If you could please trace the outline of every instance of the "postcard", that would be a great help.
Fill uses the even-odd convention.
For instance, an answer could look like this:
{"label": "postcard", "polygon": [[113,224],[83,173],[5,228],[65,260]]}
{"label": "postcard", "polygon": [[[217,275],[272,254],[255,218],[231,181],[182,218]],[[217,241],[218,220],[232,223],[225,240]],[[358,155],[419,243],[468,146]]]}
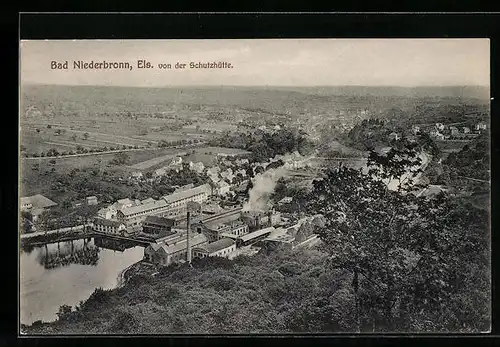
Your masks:
{"label": "postcard", "polygon": [[20,327],[21,335],[231,334],[384,333],[483,333],[491,331],[490,130],[490,43],[488,39],[235,39],[229,40],[21,40],[20,45],[19,235]]}

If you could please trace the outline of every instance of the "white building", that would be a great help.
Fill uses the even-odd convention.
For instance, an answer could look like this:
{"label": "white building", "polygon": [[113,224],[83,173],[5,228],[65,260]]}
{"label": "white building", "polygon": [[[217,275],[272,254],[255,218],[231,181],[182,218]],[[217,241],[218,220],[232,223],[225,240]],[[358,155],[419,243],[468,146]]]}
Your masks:
{"label": "white building", "polygon": [[196,163],[190,162],[189,165],[190,170],[194,171],[198,173],[202,173],[204,171],[205,167],[203,163],[201,162]]}
{"label": "white building", "polygon": [[196,202],[201,204],[208,200],[212,193],[212,189],[209,184],[205,184],[193,188],[177,191],[167,196],[162,197],[169,204],[169,209],[168,216],[173,217],[185,214],[188,201],[189,202]]}
{"label": "white building", "polygon": [[153,174],[153,178],[154,176],[155,178],[165,176],[167,171],[166,168],[160,168],[156,170],[155,170]]}
{"label": "white building", "polygon": [[476,125],[476,131],[486,130],[487,128],[487,124],[483,123],[485,122],[481,122],[477,124]]}
{"label": "white building", "polygon": [[133,172],[131,175],[131,178],[136,179],[142,179],[143,177],[143,173],[139,171],[135,171],[137,172]]}
{"label": "white building", "polygon": [[114,235],[125,235],[127,232],[126,226],[124,223],[116,221],[108,220],[109,219],[96,218],[93,223],[93,229],[98,232]]}

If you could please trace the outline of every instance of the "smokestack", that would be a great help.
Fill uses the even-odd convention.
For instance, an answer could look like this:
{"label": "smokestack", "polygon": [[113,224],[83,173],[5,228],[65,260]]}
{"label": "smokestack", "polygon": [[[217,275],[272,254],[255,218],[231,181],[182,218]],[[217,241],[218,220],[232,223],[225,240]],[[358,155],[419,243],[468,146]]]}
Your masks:
{"label": "smokestack", "polygon": [[191,256],[190,239],[190,221],[191,215],[190,217],[190,212],[188,209],[187,214],[187,260],[188,264],[191,264]]}

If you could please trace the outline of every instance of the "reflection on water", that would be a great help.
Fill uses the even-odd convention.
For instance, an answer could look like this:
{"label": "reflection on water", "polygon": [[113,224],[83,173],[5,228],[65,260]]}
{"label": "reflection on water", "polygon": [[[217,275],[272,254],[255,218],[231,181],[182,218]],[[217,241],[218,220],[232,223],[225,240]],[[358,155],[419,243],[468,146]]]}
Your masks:
{"label": "reflection on water", "polygon": [[41,252],[38,253],[38,261],[45,269],[49,269],[76,264],[96,266],[98,262],[100,249],[86,239],[82,242],[74,241],[61,242],[49,245],[44,245]]}
{"label": "reflection on water", "polygon": [[142,259],[143,255],[143,248],[130,243],[123,244],[105,239],[92,238],[48,244],[40,247],[23,247],[20,254],[20,305],[21,323],[30,324],[37,320],[51,321],[56,319],[56,313],[61,305],[66,304],[74,307],[82,300],[86,300],[97,286],[108,290],[117,286],[117,278],[122,270]]}

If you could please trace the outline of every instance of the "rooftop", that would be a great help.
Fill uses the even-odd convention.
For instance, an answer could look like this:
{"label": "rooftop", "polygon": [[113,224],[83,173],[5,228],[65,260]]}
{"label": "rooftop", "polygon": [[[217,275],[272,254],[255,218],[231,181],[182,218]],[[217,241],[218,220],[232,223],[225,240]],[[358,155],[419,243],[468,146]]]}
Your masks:
{"label": "rooftop", "polygon": [[243,242],[247,241],[253,238],[273,232],[276,229],[273,227],[266,227],[268,228],[261,229],[245,235],[240,238]]}
{"label": "rooftop", "polygon": [[159,200],[150,203],[134,206],[123,208],[121,211],[125,216],[146,211],[160,208],[169,206],[165,200]]}
{"label": "rooftop", "polygon": [[116,227],[123,224],[117,221],[114,221],[106,219],[99,218],[95,218],[94,220],[94,224],[97,224],[105,226]]}
{"label": "rooftop", "polygon": [[147,223],[159,225],[163,226],[172,227],[174,223],[175,222],[171,219],[157,216],[152,215],[148,215],[150,216],[147,216],[144,222],[144,224]]}
{"label": "rooftop", "polygon": [[[187,239],[185,235],[182,239],[175,243],[169,245],[167,244],[162,244],[161,246],[165,251],[166,253],[171,254],[176,253],[187,247]],[[190,238],[190,247],[195,247],[203,243],[207,242],[207,239],[205,235],[196,233]]]}
{"label": "rooftop", "polygon": [[176,192],[167,196],[162,197],[165,201],[170,203],[178,201],[184,199],[189,198],[195,195],[202,193],[210,193],[211,189],[209,184],[204,184],[197,187]]}
{"label": "rooftop", "polygon": [[40,194],[37,194],[37,195],[25,197],[21,197],[20,200],[21,205],[30,204],[32,204],[34,209],[35,208],[41,209],[50,207],[58,205],[55,202],[47,198]]}
{"label": "rooftop", "polygon": [[235,241],[229,238],[223,238],[219,240],[212,243],[210,243],[202,247],[203,249],[207,250],[209,254],[213,253],[232,246],[235,244]]}

